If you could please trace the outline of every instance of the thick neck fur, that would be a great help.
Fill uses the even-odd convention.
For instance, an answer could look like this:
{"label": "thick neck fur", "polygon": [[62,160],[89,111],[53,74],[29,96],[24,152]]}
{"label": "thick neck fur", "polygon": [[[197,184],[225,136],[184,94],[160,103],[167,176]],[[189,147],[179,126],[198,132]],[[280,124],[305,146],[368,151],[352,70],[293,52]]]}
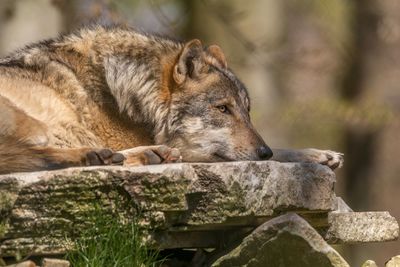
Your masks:
{"label": "thick neck fur", "polygon": [[[97,27],[93,29],[83,29],[74,34],[63,36],[58,39],[22,50],[13,56],[21,56],[27,61],[24,50],[29,57],[28,61],[33,61],[42,65],[46,64],[50,61],[56,61],[65,65],[74,72],[78,80],[99,106],[106,105],[117,105],[121,114],[130,118],[133,123],[141,123],[152,125],[155,141],[163,139],[163,133],[167,131],[167,118],[169,110],[170,94],[169,74],[179,53],[182,48],[182,44],[177,42],[155,36],[149,36],[137,32],[117,28],[109,29]],[[34,58],[32,50],[37,50],[38,57]],[[49,53],[40,53],[45,49]]]}

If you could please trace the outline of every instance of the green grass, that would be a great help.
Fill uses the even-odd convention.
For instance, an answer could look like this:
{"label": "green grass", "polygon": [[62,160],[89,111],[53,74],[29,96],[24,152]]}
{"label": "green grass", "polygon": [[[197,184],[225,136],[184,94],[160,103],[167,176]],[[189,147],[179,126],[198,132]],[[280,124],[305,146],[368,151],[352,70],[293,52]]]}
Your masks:
{"label": "green grass", "polygon": [[136,222],[124,223],[120,223],[116,217],[112,215],[108,215],[98,212],[94,212],[94,215],[88,220],[94,224],[86,230],[81,231],[80,237],[74,241],[75,249],[66,255],[66,259],[70,261],[72,267],[125,267],[153,267],[158,266],[162,263],[158,258],[158,252],[148,250],[142,241],[142,235],[139,230]]}

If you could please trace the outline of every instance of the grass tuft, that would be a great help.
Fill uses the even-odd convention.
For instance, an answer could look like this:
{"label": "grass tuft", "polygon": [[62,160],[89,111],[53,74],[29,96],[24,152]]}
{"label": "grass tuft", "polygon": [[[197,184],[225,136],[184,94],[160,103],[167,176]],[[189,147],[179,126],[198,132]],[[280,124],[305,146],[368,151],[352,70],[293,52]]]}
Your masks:
{"label": "grass tuft", "polygon": [[158,252],[149,250],[142,242],[142,235],[136,221],[128,223],[121,223],[115,216],[97,211],[91,217],[89,222],[93,222],[93,226],[85,230],[81,231],[80,237],[75,240],[74,245],[75,249],[67,254],[66,257],[70,262],[73,267],[100,267],[104,266],[111,267],[153,267],[161,265],[161,260],[158,260]]}

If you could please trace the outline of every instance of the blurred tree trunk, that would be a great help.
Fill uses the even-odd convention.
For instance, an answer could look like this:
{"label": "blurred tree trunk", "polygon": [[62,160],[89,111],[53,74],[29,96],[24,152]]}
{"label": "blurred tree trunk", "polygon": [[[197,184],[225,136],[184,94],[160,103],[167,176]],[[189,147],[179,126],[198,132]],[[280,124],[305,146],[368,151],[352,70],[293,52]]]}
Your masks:
{"label": "blurred tree trunk", "polygon": [[113,23],[122,22],[121,14],[119,14],[113,9],[115,0],[114,1],[108,0],[53,0],[53,3],[58,7],[60,11],[63,16],[63,25],[66,30],[70,31],[83,26],[98,23],[108,24]]}
{"label": "blurred tree trunk", "polygon": [[340,150],[342,129],[342,120],[338,118],[337,110],[340,103],[340,91],[336,83],[343,63],[341,59],[342,47],[346,40],[346,36],[343,29],[347,19],[343,1],[323,1],[304,0],[300,1],[285,1],[284,41],[282,45],[281,57],[276,62],[278,67],[277,78],[283,97],[282,104],[276,112],[275,124],[282,128],[282,134],[286,139],[286,146],[293,147],[314,147],[324,149]]}
{"label": "blurred tree trunk", "polygon": [[0,20],[1,24],[0,29],[0,55],[4,55],[14,50],[31,42],[34,42],[39,40],[56,36],[62,30],[61,15],[59,11],[54,6],[50,0],[2,0],[0,6]]}
{"label": "blurred tree trunk", "polygon": [[[346,185],[346,198],[349,204],[357,210],[389,210],[397,219],[400,215],[400,207],[393,197],[398,195],[400,166],[400,161],[396,155],[400,149],[398,134],[400,130],[400,48],[400,4],[398,0],[366,1],[354,1],[352,32],[354,36],[348,72],[344,79],[342,96],[359,114],[357,120],[346,125],[344,134],[346,161],[344,172]],[[393,243],[383,244],[379,246],[372,245],[360,248],[353,248],[353,258],[358,260],[357,265],[362,259],[374,258],[380,266],[393,255],[398,253],[399,241]]]}
{"label": "blurred tree trunk", "polygon": [[3,30],[4,26],[13,16],[14,15],[16,6],[15,5],[15,1],[11,0],[4,0],[0,2],[0,32]]}
{"label": "blurred tree trunk", "polygon": [[0,55],[4,55],[26,44],[48,38],[56,37],[58,34],[78,28],[80,26],[97,22],[104,23],[111,23],[119,21],[118,15],[113,11],[111,1],[101,0],[2,0],[0,3]]}
{"label": "blurred tree trunk", "polygon": [[[375,167],[376,162],[376,157],[377,141],[379,129],[370,127],[370,121],[362,125],[358,124],[350,124],[346,125],[344,135],[345,145],[346,163],[345,167],[346,197],[355,210],[366,210],[370,205],[371,174]],[[354,38],[352,46],[351,56],[348,61],[349,66],[348,71],[343,80],[343,99],[355,107],[363,104],[363,97],[366,93],[368,85],[368,71],[379,72],[380,65],[371,66],[367,66],[367,61],[370,54],[374,54],[379,47],[376,47],[376,32],[379,16],[374,11],[374,1],[355,1],[353,20],[353,34]],[[367,69],[368,67],[377,69]]]}

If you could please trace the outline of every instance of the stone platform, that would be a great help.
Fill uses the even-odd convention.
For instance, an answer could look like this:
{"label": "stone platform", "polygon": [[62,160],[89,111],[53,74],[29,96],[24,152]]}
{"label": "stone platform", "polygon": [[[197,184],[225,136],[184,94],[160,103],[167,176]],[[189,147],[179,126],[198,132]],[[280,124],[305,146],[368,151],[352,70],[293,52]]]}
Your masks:
{"label": "stone platform", "polygon": [[[280,163],[272,161],[258,162],[241,162],[198,164],[183,163],[137,167],[89,167],[30,173],[18,173],[0,176],[0,257],[13,257],[17,255],[51,255],[62,254],[69,248],[68,237],[76,234],[78,229],[88,227],[87,215],[97,208],[116,213],[123,220],[128,220],[140,212],[139,225],[147,232],[146,241],[150,246],[160,249],[193,248],[215,248],[215,252],[204,260],[204,265],[221,266],[294,266],[290,261],[296,259],[296,266],[349,266],[346,262],[329,244],[391,241],[397,239],[399,230],[397,222],[388,212],[354,212],[334,193],[335,175],[328,167],[311,163]],[[301,261],[294,255],[302,255]]]}

